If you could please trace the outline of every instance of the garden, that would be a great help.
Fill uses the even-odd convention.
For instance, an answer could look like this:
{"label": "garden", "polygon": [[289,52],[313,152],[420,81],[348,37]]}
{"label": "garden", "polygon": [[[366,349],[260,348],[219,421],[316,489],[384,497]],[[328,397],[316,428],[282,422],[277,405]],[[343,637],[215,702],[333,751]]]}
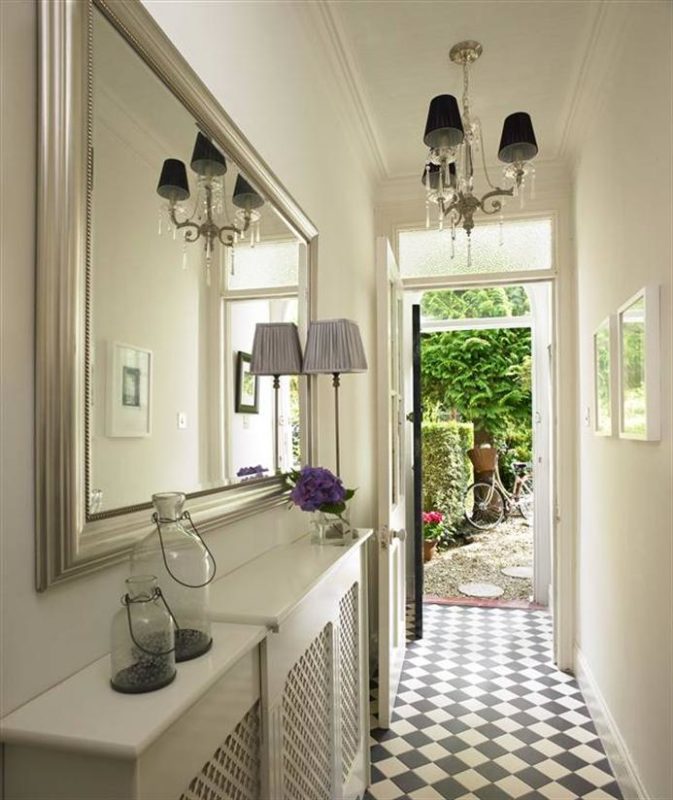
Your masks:
{"label": "garden", "polygon": [[[531,331],[529,327],[456,328],[424,333],[421,340],[423,490],[425,569],[425,594],[440,597],[470,596],[470,585],[487,584],[496,587],[502,600],[528,599],[533,588],[528,569],[532,563],[532,526],[516,511],[491,530],[481,531],[468,523],[465,516],[465,492],[476,476],[467,451],[474,447],[496,447],[499,455],[499,474],[506,489],[512,492],[515,476],[512,464],[532,461]],[[485,289],[426,291],[421,306],[423,319],[456,320],[525,316],[531,312],[528,297],[524,287],[502,287]]]}

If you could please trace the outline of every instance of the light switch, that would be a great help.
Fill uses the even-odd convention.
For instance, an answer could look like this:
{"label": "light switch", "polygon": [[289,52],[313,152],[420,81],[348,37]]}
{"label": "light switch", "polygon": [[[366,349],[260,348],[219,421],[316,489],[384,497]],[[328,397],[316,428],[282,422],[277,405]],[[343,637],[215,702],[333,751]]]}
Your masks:
{"label": "light switch", "polygon": [[584,417],[584,423],[586,427],[590,427],[591,425],[591,411],[590,406],[586,406],[585,408]]}
{"label": "light switch", "polygon": [[248,415],[243,415],[243,428],[245,429],[249,429],[250,427],[250,419]]}
{"label": "light switch", "polygon": [[179,430],[183,430],[187,428],[187,416],[185,412],[178,412],[177,417],[177,427]]}

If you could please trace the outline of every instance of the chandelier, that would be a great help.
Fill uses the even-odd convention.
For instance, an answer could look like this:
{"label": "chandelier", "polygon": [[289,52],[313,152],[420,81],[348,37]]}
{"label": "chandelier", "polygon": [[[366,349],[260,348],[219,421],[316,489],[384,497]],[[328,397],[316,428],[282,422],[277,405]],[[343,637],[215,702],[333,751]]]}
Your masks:
{"label": "chandelier", "polygon": [[[473,117],[469,95],[469,68],[482,54],[482,45],[475,41],[464,41],[452,46],[448,57],[454,63],[463,67],[462,114],[455,96],[445,94],[434,97],[430,103],[423,142],[430,148],[421,180],[426,189],[426,228],[430,228],[431,206],[436,205],[439,230],[448,225],[451,230],[451,257],[454,257],[456,228],[462,227],[467,235],[467,264],[471,267],[471,233],[474,227],[474,215],[480,211],[488,215],[501,213],[500,222],[502,228],[503,198],[519,195],[523,207],[525,179],[531,177],[531,196],[534,190],[534,169],[529,162],[539,153],[530,116],[524,112],[511,113],[504,121],[498,154],[499,159],[506,164],[503,170],[505,189],[492,184],[486,167],[480,122],[477,117]],[[478,152],[489,189],[481,197],[474,191],[474,164]]]}
{"label": "chandelier", "polygon": [[157,194],[168,202],[160,209],[159,230],[160,235],[165,221],[174,238],[179,232],[183,231],[183,268],[186,268],[187,244],[203,240],[206,268],[206,279],[209,286],[213,254],[216,243],[232,249],[231,271],[234,271],[233,246],[248,237],[251,246],[260,241],[260,225],[261,215],[258,210],[264,203],[263,199],[239,173],[237,177],[231,202],[238,208],[231,220],[226,200],[225,177],[227,166],[224,155],[200,131],[197,135],[190,166],[198,178],[194,207],[190,210],[184,204],[191,197],[185,164],[179,159],[169,158],[164,161],[157,189]]}

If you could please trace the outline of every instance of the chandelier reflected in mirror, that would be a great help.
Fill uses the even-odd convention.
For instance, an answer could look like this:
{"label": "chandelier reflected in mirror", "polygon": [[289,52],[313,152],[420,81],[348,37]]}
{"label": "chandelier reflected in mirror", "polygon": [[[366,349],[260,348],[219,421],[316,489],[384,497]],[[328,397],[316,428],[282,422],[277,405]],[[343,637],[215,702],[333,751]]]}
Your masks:
{"label": "chandelier reflected in mirror", "polygon": [[[539,153],[530,115],[524,112],[511,113],[504,121],[498,153],[498,158],[507,165],[503,168],[504,187],[496,186],[491,181],[486,166],[480,120],[473,115],[469,94],[469,67],[481,56],[483,48],[477,41],[464,41],[453,46],[449,54],[450,60],[463,68],[462,113],[455,97],[447,94],[435,96],[430,103],[423,142],[430,148],[421,180],[426,189],[426,228],[430,227],[432,205],[437,207],[438,228],[451,227],[451,257],[453,257],[456,229],[462,227],[468,237],[467,259],[471,267],[471,237],[476,213],[481,212],[487,215],[501,214],[505,197],[519,196],[523,207],[525,180],[530,177],[531,195],[534,191],[534,168],[530,162]],[[489,190],[480,196],[475,193],[475,160],[479,156],[484,175]]]}
{"label": "chandelier reflected in mirror", "polygon": [[[227,204],[225,178],[228,169],[224,154],[199,131],[197,136],[190,164],[191,169],[197,175],[194,205],[190,210],[186,204],[191,196],[186,167],[183,161],[171,157],[164,161],[157,189],[159,196],[168,202],[160,209],[159,228],[160,235],[165,224],[175,239],[182,231],[183,241],[183,268],[187,268],[187,244],[202,240],[204,249],[206,273],[206,280],[209,285],[215,247],[218,243],[225,248],[233,248],[236,243],[248,239],[251,246],[260,241],[260,227],[261,215],[258,209],[264,204],[264,200],[241,175],[237,176],[231,201],[237,209],[232,217]],[[233,275],[233,253],[232,249],[231,270]]]}

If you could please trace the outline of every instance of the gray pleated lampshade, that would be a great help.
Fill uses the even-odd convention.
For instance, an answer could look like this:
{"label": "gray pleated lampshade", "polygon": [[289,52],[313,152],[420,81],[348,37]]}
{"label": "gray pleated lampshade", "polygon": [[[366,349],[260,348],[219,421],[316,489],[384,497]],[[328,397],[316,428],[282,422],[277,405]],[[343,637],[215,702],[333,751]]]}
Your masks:
{"label": "gray pleated lampshade", "polygon": [[358,326],[354,321],[344,319],[314,321],[310,323],[304,357],[304,366],[303,370],[305,374],[328,373],[345,373],[362,372],[367,370],[367,362]]}
{"label": "gray pleated lampshade", "polygon": [[302,356],[297,327],[294,323],[257,323],[255,330],[251,359],[250,373],[257,375],[290,375],[302,373]]}

